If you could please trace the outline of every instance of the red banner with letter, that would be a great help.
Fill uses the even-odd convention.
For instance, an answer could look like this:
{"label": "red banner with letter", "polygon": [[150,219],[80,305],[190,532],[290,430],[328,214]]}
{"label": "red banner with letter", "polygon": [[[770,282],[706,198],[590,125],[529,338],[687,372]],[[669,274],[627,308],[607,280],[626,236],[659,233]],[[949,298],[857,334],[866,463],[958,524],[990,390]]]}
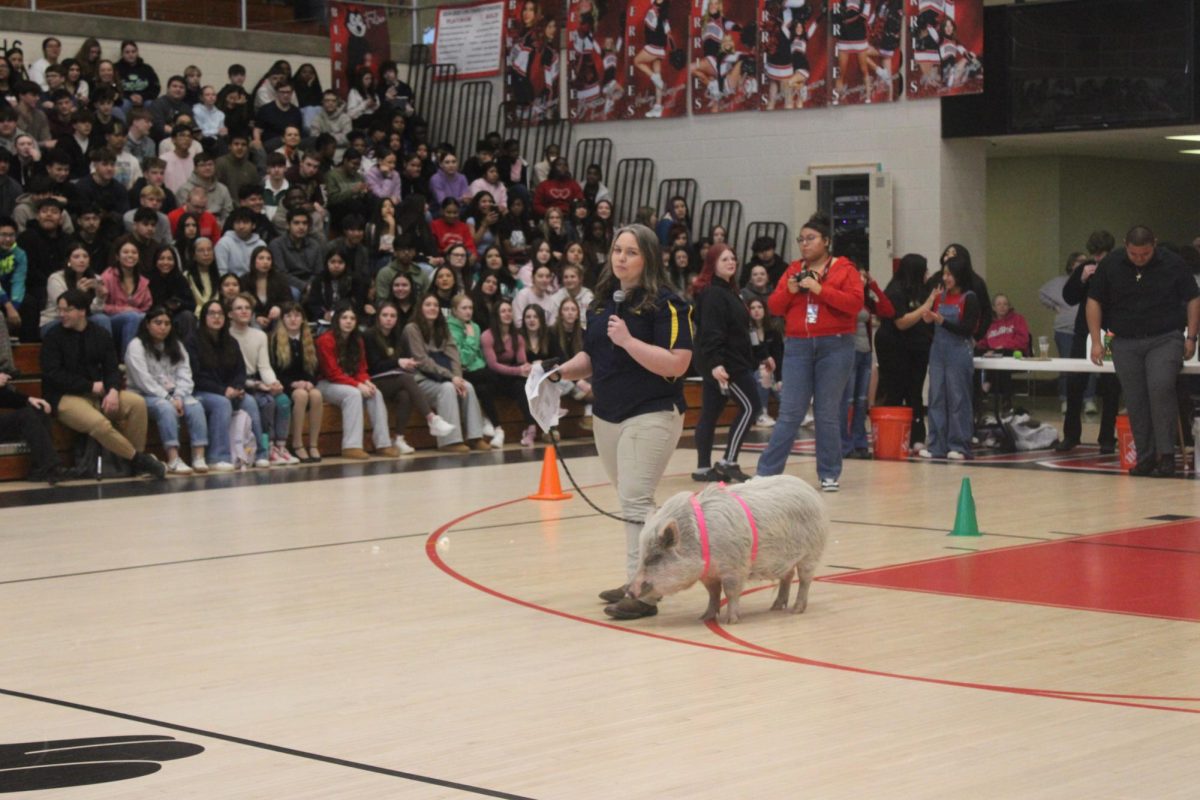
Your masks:
{"label": "red banner with letter", "polygon": [[823,0],[761,0],[759,10],[761,109],[768,110],[820,107],[828,104],[830,87],[829,70],[829,19]]}
{"label": "red banner with letter", "polygon": [[690,26],[690,6],[687,0],[630,0],[627,8],[625,28],[625,40],[627,101],[624,117],[630,119],[677,117],[686,114],[687,45]]}
{"label": "red banner with letter", "polygon": [[907,0],[909,49],[907,68],[907,91],[910,98],[940,97],[983,92],[983,0]]}
{"label": "red banner with letter", "polygon": [[888,102],[898,99],[903,89],[901,77],[902,61],[901,41],[905,31],[905,0],[834,0],[831,11],[831,38],[833,50],[833,89],[832,100],[835,105],[843,105]]}
{"label": "red banner with letter", "polygon": [[568,17],[568,115],[573,122],[587,122],[620,119],[624,106],[626,67],[622,43],[625,24],[625,6],[618,3],[598,3],[594,0],[572,0]]}
{"label": "red banner with letter", "polygon": [[691,60],[692,111],[697,114],[730,112],[757,109],[760,103],[758,19],[758,0],[694,0],[692,15]]}
{"label": "red banner with letter", "polygon": [[557,3],[544,8],[537,0],[507,0],[505,28],[505,120],[511,125],[534,125],[559,118],[559,34],[561,21],[557,17]]}
{"label": "red banner with letter", "polygon": [[346,97],[358,72],[366,70],[378,77],[379,64],[390,59],[390,44],[386,14],[383,9],[339,0],[330,0],[329,7],[330,50],[332,87],[342,98]]}

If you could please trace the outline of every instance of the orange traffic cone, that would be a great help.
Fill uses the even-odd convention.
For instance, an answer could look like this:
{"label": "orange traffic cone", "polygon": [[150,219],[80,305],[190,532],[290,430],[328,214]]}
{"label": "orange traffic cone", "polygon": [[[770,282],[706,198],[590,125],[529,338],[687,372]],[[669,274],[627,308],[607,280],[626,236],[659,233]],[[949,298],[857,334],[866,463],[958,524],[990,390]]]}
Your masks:
{"label": "orange traffic cone", "polygon": [[528,499],[553,501],[570,499],[572,495],[562,491],[558,470],[555,446],[549,446],[545,450],[542,472],[538,492],[528,496]]}

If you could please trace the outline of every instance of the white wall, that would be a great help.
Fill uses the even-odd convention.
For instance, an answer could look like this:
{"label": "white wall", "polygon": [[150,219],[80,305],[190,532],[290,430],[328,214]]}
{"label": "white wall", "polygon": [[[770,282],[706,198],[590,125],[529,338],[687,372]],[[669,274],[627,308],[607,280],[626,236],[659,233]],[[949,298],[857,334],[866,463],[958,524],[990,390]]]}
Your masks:
{"label": "white wall", "polygon": [[934,260],[947,242],[960,241],[978,254],[977,269],[985,269],[985,199],[986,173],[983,145],[973,142],[942,142],[939,101],[902,102],[872,106],[720,115],[692,118],[578,125],[574,138],[608,137],[614,139],[614,163],[621,158],[646,157],[656,160],[656,179],[692,177],[700,182],[700,199],[739,199],[744,205],[744,221],[785,221],[791,228],[792,180],[814,166],[877,164],[894,177],[896,255],[917,251]]}
{"label": "white wall", "polygon": [[[221,88],[227,81],[227,69],[230,64],[240,63],[247,68],[248,81],[252,86],[277,59],[287,59],[294,69],[304,62],[313,63],[324,87],[329,86],[330,62],[328,57],[318,58],[297,54],[260,52],[174,45],[139,40],[140,56],[156,70],[164,85],[170,75],[183,73],[185,66],[197,65],[203,73],[203,82]],[[5,33],[5,38],[21,40],[26,62],[30,64],[41,57],[41,43],[48,34],[12,31]],[[61,60],[75,55],[86,36],[55,35],[63,44]],[[100,38],[103,57],[115,61],[120,60],[119,40]],[[197,42],[203,38],[204,27],[195,27]]]}

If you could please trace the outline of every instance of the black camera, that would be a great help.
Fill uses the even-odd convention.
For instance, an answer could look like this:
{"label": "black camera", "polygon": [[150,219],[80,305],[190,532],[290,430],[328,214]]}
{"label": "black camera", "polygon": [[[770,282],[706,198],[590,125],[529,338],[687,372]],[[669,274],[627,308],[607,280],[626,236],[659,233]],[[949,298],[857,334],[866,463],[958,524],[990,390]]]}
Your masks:
{"label": "black camera", "polygon": [[[819,281],[819,276],[815,271],[806,269],[794,274],[794,278],[798,285],[806,278],[812,278]],[[802,293],[806,293],[810,290],[803,286],[799,286],[799,291]]]}

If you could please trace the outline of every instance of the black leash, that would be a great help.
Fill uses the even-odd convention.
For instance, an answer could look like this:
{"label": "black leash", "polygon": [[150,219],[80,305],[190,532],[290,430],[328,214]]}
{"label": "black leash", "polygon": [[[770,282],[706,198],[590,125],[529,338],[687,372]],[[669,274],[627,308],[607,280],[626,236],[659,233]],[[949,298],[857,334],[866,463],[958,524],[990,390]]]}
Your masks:
{"label": "black leash", "polygon": [[606,511],[598,507],[586,494],[576,481],[570,471],[560,445],[561,439],[556,425],[548,432],[558,456],[558,460],[572,485],[584,501],[592,508],[600,514],[620,522],[639,525],[644,525],[644,520],[630,520]]}

